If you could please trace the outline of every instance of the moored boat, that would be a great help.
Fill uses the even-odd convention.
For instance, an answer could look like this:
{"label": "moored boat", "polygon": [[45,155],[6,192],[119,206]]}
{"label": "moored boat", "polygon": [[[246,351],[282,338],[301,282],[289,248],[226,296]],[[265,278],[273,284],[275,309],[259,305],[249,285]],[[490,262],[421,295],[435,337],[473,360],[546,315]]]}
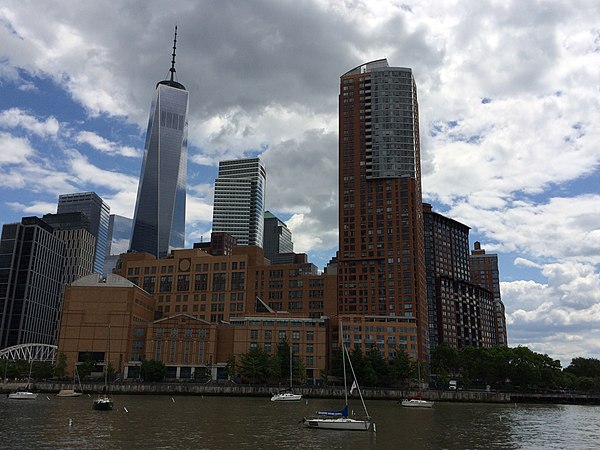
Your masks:
{"label": "moored boat", "polygon": [[424,408],[432,408],[434,403],[435,402],[416,398],[411,398],[409,399],[404,399],[401,403],[403,407]]}

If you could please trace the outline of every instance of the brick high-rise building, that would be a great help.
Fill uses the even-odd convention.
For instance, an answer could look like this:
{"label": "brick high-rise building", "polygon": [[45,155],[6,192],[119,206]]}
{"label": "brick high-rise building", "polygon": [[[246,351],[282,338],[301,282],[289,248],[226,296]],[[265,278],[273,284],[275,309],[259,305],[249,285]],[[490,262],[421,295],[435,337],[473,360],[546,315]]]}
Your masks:
{"label": "brick high-rise building", "polygon": [[465,346],[488,347],[496,345],[496,340],[493,296],[491,292],[471,282],[469,247],[469,227],[457,221],[434,212],[429,204],[423,204],[425,231],[425,239],[429,317],[429,339],[431,351],[442,343],[459,350]]}
{"label": "brick high-rise building", "polygon": [[[348,321],[356,321],[359,315],[369,320],[350,328],[351,339],[356,347],[368,348],[371,341],[385,357],[393,356],[397,347],[406,350],[411,357],[426,360],[428,352],[428,335],[421,185],[419,121],[416,85],[410,68],[390,67],[385,58],[360,65],[341,76],[339,103],[339,250],[337,259],[338,281],[338,313],[346,325]],[[334,330],[333,345],[338,345],[339,337]]]}
{"label": "brick high-rise building", "polygon": [[498,255],[494,254],[486,254],[485,250],[481,248],[480,242],[474,242],[474,248],[471,252],[471,272],[473,283],[493,292],[496,318],[496,344],[507,346],[508,344],[505,313],[505,307],[501,299],[499,279]]}

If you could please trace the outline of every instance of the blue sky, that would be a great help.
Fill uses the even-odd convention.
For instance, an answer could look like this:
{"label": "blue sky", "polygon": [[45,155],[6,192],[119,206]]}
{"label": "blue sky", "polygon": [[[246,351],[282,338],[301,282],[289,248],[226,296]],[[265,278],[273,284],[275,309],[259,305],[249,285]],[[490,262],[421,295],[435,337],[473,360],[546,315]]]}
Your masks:
{"label": "blue sky", "polygon": [[210,236],[213,186],[218,161],[260,154],[267,167],[267,208],[286,221],[293,233],[296,251],[306,252],[321,269],[337,250],[337,99],[340,75],[361,63],[385,57],[392,66],[412,67],[419,94],[424,201],[432,203],[435,211],[471,226],[471,241],[479,240],[488,252],[499,253],[503,300],[506,306],[510,346],[523,345],[568,363],[573,356],[600,357],[600,142],[597,124],[600,120],[600,7],[596,1],[414,1],[374,0],[366,2],[258,0],[251,2],[174,1],[80,2],[8,0],[0,8],[0,224],[55,211],[58,194],[94,190],[109,203],[112,213],[132,217],[149,108],[155,85],[169,73],[173,26],[178,24],[177,78],[190,92],[187,245]]}

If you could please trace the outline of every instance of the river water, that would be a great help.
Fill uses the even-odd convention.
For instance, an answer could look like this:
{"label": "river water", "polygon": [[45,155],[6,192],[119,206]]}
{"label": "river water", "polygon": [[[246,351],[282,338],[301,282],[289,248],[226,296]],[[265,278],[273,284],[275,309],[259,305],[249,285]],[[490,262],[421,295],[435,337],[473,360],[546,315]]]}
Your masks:
{"label": "river water", "polygon": [[[126,395],[114,396],[115,410],[106,412],[92,410],[92,398],[86,395],[78,398],[59,398],[41,393],[36,401],[19,401],[0,397],[0,449],[7,449],[248,449],[566,449],[587,449],[600,448],[600,406],[553,405],[436,403],[431,410],[403,408],[395,401],[383,400],[366,401],[369,412],[376,424],[376,432],[319,430],[305,428],[298,422],[305,416],[312,416],[317,409],[335,409],[342,406],[337,399],[310,399],[295,403],[271,403],[268,397],[136,396]],[[351,408],[363,410],[359,402],[353,402]]]}

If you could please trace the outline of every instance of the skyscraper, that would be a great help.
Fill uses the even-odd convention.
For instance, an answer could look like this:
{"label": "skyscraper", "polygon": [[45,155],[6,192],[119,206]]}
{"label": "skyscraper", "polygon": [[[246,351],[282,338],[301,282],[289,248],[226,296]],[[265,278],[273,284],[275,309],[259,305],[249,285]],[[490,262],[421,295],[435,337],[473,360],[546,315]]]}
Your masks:
{"label": "skyscraper", "polygon": [[508,346],[508,341],[506,325],[505,308],[501,298],[499,279],[498,254],[486,254],[485,249],[482,249],[480,242],[474,242],[474,248],[471,252],[471,271],[473,283],[474,283],[492,292],[494,300],[495,311],[496,345]]}
{"label": "skyscraper", "polygon": [[265,257],[272,260],[276,255],[289,253],[293,253],[292,233],[287,227],[287,225],[269,211],[264,212],[264,229],[263,246]]}
{"label": "skyscraper", "polygon": [[429,339],[431,351],[443,343],[458,350],[467,346],[486,347],[496,345],[495,331],[494,304],[492,293],[478,285],[471,283],[469,247],[469,227],[459,222],[432,211],[431,205],[423,203],[426,254],[427,290],[429,309]]}
{"label": "skyscraper", "polygon": [[160,81],[157,85],[151,107],[148,125],[145,148],[138,189],[130,249],[139,252],[147,252],[159,258],[165,257],[171,249],[184,247],[185,239],[186,185],[187,172],[188,92],[182,84],[174,80],[175,74],[175,55],[177,31],[176,26],[169,80]]}
{"label": "skyscraper", "polygon": [[248,159],[225,161],[220,161],[218,176],[215,182],[213,213],[213,232],[223,232],[231,234],[237,241],[237,245],[249,245],[262,247],[263,243],[264,219],[264,201],[266,185],[266,172],[263,162],[258,158],[248,158]]}
{"label": "skyscraper", "polygon": [[110,211],[110,207],[94,192],[86,192],[82,193],[78,193],[59,195],[57,214],[80,212],[86,215],[89,220],[90,226],[89,231],[96,239],[93,270],[97,273],[102,273],[103,271],[106,248]]}
{"label": "skyscraper", "polygon": [[54,234],[53,228],[42,220],[35,217],[26,217],[19,223],[7,224],[3,226],[0,241],[0,348],[29,343],[37,343],[55,345],[59,317],[63,297],[64,241]]}
{"label": "skyscraper", "polygon": [[119,215],[111,214],[109,219],[108,236],[106,250],[106,254],[103,274],[106,275],[111,274],[115,267],[120,254],[126,252],[130,245],[133,220]]}
{"label": "skyscraper", "polygon": [[64,266],[62,284],[67,285],[80,278],[94,273],[93,267],[95,254],[96,239],[90,232],[90,222],[87,216],[81,212],[74,212],[72,213],[48,214],[44,215],[42,220],[54,228],[54,235],[61,239],[65,243],[64,260]]}
{"label": "skyscraper", "polygon": [[[419,121],[416,85],[410,68],[390,67],[385,58],[360,65],[341,76],[339,102],[339,200],[338,311],[344,321],[344,341],[352,339],[364,348],[375,346],[387,357],[393,356],[397,347],[404,349],[411,357],[426,360],[428,350],[428,332],[421,187]],[[374,330],[386,330],[380,333]]]}

